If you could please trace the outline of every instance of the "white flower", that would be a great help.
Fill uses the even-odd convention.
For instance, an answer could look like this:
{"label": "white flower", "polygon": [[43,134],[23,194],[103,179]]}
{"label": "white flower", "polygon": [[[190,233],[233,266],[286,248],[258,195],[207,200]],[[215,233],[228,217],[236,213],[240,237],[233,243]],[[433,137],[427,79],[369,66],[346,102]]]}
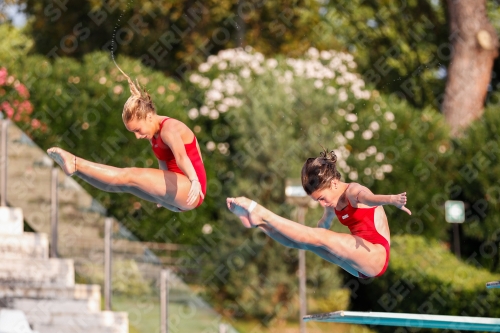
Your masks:
{"label": "white flower", "polygon": [[216,64],[218,61],[218,57],[214,55],[210,55],[207,60],[207,63],[211,65]]}
{"label": "white flower", "polygon": [[329,53],[331,52],[325,51],[321,51],[320,54],[321,59],[326,60],[328,60],[333,56]]}
{"label": "white flower", "polygon": [[383,172],[388,173],[392,172],[393,168],[392,165],[388,164],[383,164],[381,168]]}
{"label": "white flower", "polygon": [[217,146],[217,150],[218,148],[219,152],[225,155],[227,153],[228,149],[228,145],[225,143],[220,143]]}
{"label": "white flower", "polygon": [[200,82],[199,85],[199,87],[204,89],[209,87],[211,82],[210,79],[203,77]]}
{"label": "white flower", "polygon": [[353,171],[349,172],[349,178],[352,180],[356,180],[358,179],[358,175],[357,171]]}
{"label": "white flower", "polygon": [[214,119],[220,118],[219,117],[219,112],[216,110],[211,110],[209,114],[209,118]]}
{"label": "white flower", "polygon": [[358,119],[357,115],[353,114],[354,113],[350,113],[345,115],[345,120],[352,123],[356,122]]}
{"label": "white flower", "polygon": [[191,119],[196,119],[198,117],[199,113],[197,109],[195,108],[193,108],[188,111],[188,117]]}
{"label": "white flower", "polygon": [[249,65],[252,69],[256,69],[260,67],[260,65],[259,61],[255,60],[252,60]]}
{"label": "white flower", "polygon": [[250,69],[249,69],[247,67],[243,68],[240,72],[240,76],[244,78],[249,78],[251,73]]}
{"label": "white flower", "polygon": [[362,161],[366,159],[366,154],[364,153],[359,153],[357,157],[358,157],[358,159]]}
{"label": "white flower", "polygon": [[218,101],[222,99],[223,98],[223,94],[219,91],[214,89],[212,89],[206,92],[206,98],[212,101]]}
{"label": "white flower", "polygon": [[366,149],[366,154],[369,156],[376,154],[377,150],[378,149],[374,146],[371,146]]}
{"label": "white flower", "polygon": [[377,123],[379,122],[374,121],[370,123],[369,128],[374,131],[378,131],[380,128],[379,124]]}
{"label": "white flower", "polygon": [[219,52],[218,55],[221,59],[228,60],[232,60],[236,55],[236,50],[234,49],[227,49]]}
{"label": "white flower", "polygon": [[276,60],[272,58],[270,60],[269,58],[266,62],[267,67],[271,68],[272,69],[276,68],[278,64],[277,60]]}
{"label": "white flower", "polygon": [[363,139],[368,140],[370,140],[373,136],[373,132],[370,130],[365,130],[362,134]]}
{"label": "white flower", "polygon": [[317,59],[319,56],[319,51],[315,48],[311,47],[311,49],[310,47],[307,53],[308,56],[313,59]]}
{"label": "white flower", "polygon": [[218,69],[220,70],[224,70],[228,67],[227,62],[223,61],[218,64]]}
{"label": "white flower", "polygon": [[207,116],[208,115],[210,111],[208,107],[206,106],[202,106],[200,109],[200,114],[204,116]]}
{"label": "white flower", "polygon": [[359,125],[356,123],[355,123],[351,125],[351,129],[354,131],[358,131],[359,129]]}
{"label": "white flower", "polygon": [[207,142],[206,146],[209,151],[211,151],[215,150],[216,146],[214,142],[212,141],[208,141],[210,142]]}
{"label": "white flower", "polygon": [[326,88],[326,92],[331,95],[335,94],[336,90],[334,87],[329,86]]}
{"label": "white flower", "polygon": [[190,82],[194,83],[198,83],[201,82],[202,77],[198,74],[196,73],[192,73],[194,74],[191,74],[189,78]]}
{"label": "white flower", "polygon": [[392,112],[388,111],[386,112],[385,112],[384,116],[387,121],[393,121],[395,118],[394,114]]}
{"label": "white flower", "polygon": [[377,169],[379,170],[376,170],[375,174],[375,178],[379,180],[383,180],[385,177],[384,173],[381,169]]}
{"label": "white flower", "polygon": [[365,168],[364,170],[364,174],[369,176],[370,174],[371,176],[372,170],[369,168]]}
{"label": "white flower", "polygon": [[348,98],[348,96],[345,90],[346,89],[340,89],[339,92],[339,100],[342,102],[346,101]]}
{"label": "white flower", "polygon": [[341,116],[345,116],[346,115],[346,111],[343,109],[338,109],[337,113]]}
{"label": "white flower", "polygon": [[335,136],[335,142],[339,145],[345,145],[343,144],[347,143],[347,141],[345,137],[340,133],[337,133]]}
{"label": "white flower", "polygon": [[121,85],[116,85],[113,89],[113,93],[118,95],[122,93],[124,89],[123,88]]}
{"label": "white flower", "polygon": [[383,153],[380,152],[375,155],[375,159],[377,162],[381,162],[384,158],[385,157]]}
{"label": "white flower", "polygon": [[256,52],[254,56],[255,58],[259,63],[264,61],[265,59],[264,55],[262,53]]}
{"label": "white flower", "polygon": [[204,72],[208,72],[212,66],[207,63],[203,63],[198,67],[198,71],[203,73]]}
{"label": "white flower", "polygon": [[205,224],[202,228],[202,233],[205,234],[211,234],[213,230],[212,226],[209,224]]}
{"label": "white flower", "polygon": [[317,89],[319,89],[323,87],[323,81],[319,80],[315,80],[314,85]]}
{"label": "white flower", "polygon": [[217,110],[222,113],[227,112],[229,108],[228,105],[224,104],[220,104],[217,106]]}
{"label": "white flower", "polygon": [[355,136],[353,131],[346,131],[346,133],[344,135],[346,138],[350,140],[354,138],[354,136]]}
{"label": "white flower", "polygon": [[221,79],[217,78],[212,81],[212,88],[216,90],[222,91],[223,89],[223,85]]}

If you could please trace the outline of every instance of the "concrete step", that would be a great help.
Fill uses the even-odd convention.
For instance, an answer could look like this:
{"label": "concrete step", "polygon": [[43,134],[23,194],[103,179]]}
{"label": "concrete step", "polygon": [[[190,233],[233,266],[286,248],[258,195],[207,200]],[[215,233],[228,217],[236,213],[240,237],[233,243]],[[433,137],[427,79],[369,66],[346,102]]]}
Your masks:
{"label": "concrete step", "polygon": [[0,286],[0,299],[19,298],[44,299],[71,300],[73,299],[78,300],[85,300],[90,299],[95,301],[100,305],[101,295],[101,289],[99,285],[90,285],[76,284],[71,287],[47,286],[32,287],[13,284],[2,283]]}
{"label": "concrete step", "polygon": [[14,208],[10,207],[0,206],[0,234],[5,235],[5,234],[10,235],[20,235],[23,233],[24,227],[23,217],[23,213],[21,208]]}
{"label": "concrete step", "polygon": [[74,287],[74,267],[73,260],[65,259],[2,259],[0,267],[0,284],[20,285],[34,287],[47,286]]}
{"label": "concrete step", "polygon": [[24,233],[19,235],[5,234],[0,237],[0,258],[5,259],[26,259],[30,258],[39,259],[48,259],[49,249],[49,243],[47,234],[33,233]]}
{"label": "concrete step", "polygon": [[24,313],[20,310],[4,309],[0,309],[0,333],[35,333],[37,332],[33,332]]}
{"label": "concrete step", "polygon": [[32,322],[30,317],[27,316],[28,320],[33,326],[34,329],[40,333],[128,333],[128,314],[124,312],[120,312],[102,311],[104,312],[92,313],[52,313],[51,315],[50,322],[46,324],[44,323]]}
{"label": "concrete step", "polygon": [[45,299],[25,299],[13,298],[6,307],[23,311],[29,320],[31,324],[36,323],[50,325],[52,318],[52,314],[72,314],[81,313],[85,314],[96,313],[100,311],[101,304],[96,302],[93,300],[67,300]]}
{"label": "concrete step", "polygon": [[85,328],[65,325],[63,326],[45,325],[35,326],[36,333],[128,333],[128,327],[126,331],[121,327],[93,327],[90,331]]}

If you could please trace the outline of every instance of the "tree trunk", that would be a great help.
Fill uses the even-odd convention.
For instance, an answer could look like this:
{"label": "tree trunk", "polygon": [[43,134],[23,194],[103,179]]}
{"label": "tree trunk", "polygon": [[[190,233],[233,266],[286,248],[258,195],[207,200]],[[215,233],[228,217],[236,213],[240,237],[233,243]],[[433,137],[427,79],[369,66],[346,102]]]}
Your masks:
{"label": "tree trunk", "polygon": [[491,76],[494,60],[498,54],[498,37],[487,16],[486,9],[486,0],[447,0],[448,5],[450,24],[450,39],[453,51],[452,60],[448,69],[448,77],[442,109],[447,122],[451,128],[453,136],[457,136],[474,120],[482,116],[484,103]]}

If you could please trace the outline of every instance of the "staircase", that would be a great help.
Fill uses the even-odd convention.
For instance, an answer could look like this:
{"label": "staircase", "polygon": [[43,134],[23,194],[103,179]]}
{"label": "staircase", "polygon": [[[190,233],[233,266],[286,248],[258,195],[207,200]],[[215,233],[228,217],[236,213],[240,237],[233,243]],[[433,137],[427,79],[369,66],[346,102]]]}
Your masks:
{"label": "staircase", "polygon": [[[128,320],[124,314],[100,312],[100,286],[74,285],[74,276],[91,283],[103,283],[99,279],[104,269],[104,242],[103,235],[106,210],[72,178],[66,176],[58,166],[58,238],[57,251],[59,257],[72,259],[66,260],[48,259],[47,249],[50,244],[47,234],[51,234],[51,175],[54,161],[14,124],[9,123],[7,137],[7,191],[6,200],[9,206],[20,208],[3,213],[9,215],[19,215],[35,233],[22,233],[22,225],[8,222],[10,218],[3,219],[0,209],[0,220],[5,221],[1,226],[9,236],[0,235],[0,267],[4,257],[9,266],[9,273],[0,268],[0,307],[19,308],[24,310],[34,329],[41,333],[75,333],[82,332],[89,333],[112,332],[116,331],[103,331],[93,326],[104,322],[119,327]],[[173,244],[140,243],[134,236],[118,223],[114,223],[113,238],[113,263],[123,260],[135,260],[142,277],[156,287],[160,285],[160,270],[174,266],[183,270],[200,264],[194,259],[188,262],[176,255],[159,258],[151,250],[167,252],[186,251],[184,247],[170,248]],[[179,333],[204,332],[214,332],[223,318],[205,302],[194,294],[174,270],[169,270],[169,315],[172,319],[171,330]],[[121,304],[113,300],[113,308],[131,313],[130,327],[141,333],[158,332],[160,322],[159,297],[156,295],[145,300],[130,298]],[[175,320],[175,318],[186,318],[186,306],[193,311],[190,320]],[[69,308],[75,316],[69,317],[61,311]],[[59,325],[61,329],[46,329],[50,323]],[[14,284],[7,282],[14,276],[19,280]],[[79,330],[82,325],[93,328]],[[26,258],[37,259],[27,263]],[[63,325],[71,323],[71,329]],[[237,332],[232,327],[228,332]]]}
{"label": "staircase", "polygon": [[[14,124],[10,123],[7,130],[7,194],[6,199],[9,206],[18,207],[24,214],[24,219],[29,226],[38,233],[51,234],[51,175],[54,164],[51,158]],[[67,177],[61,169],[57,166],[58,178],[58,240],[57,249],[60,256],[74,259],[75,268],[77,273],[86,278],[88,264],[104,266],[104,244],[103,233],[104,229],[105,209],[71,177]],[[134,255],[114,250],[114,259],[134,259],[139,263],[142,272],[152,279],[159,276],[161,268],[157,259],[147,247],[138,242],[127,239],[114,239],[113,248],[125,248],[129,251],[134,250]],[[114,223],[114,233],[119,235],[119,225]]]}
{"label": "staircase", "polygon": [[100,285],[80,285],[74,283],[74,260],[52,258],[48,258],[49,248],[48,236],[44,233],[23,233],[23,216],[20,208],[0,207],[0,307],[23,311],[32,329],[40,333],[128,333],[128,314],[123,312],[100,311],[101,305]]}

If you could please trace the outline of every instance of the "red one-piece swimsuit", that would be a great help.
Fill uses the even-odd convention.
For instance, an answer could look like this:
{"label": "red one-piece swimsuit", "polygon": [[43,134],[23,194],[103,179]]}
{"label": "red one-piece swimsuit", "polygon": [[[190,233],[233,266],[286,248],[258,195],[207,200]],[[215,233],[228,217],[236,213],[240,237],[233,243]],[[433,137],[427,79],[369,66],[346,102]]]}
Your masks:
{"label": "red one-piece swimsuit", "polygon": [[[388,266],[390,254],[390,243],[376,230],[374,218],[375,210],[378,207],[362,208],[356,208],[352,206],[347,198],[348,205],[343,209],[339,211],[335,209],[335,213],[341,223],[349,228],[351,234],[359,237],[374,244],[380,244],[386,249],[386,259],[385,264],[380,272],[375,276],[378,277],[384,274]],[[360,278],[365,279],[369,278],[369,277],[360,272],[358,272]]]}
{"label": "red one-piece swimsuit", "polygon": [[[185,175],[184,174],[177,164],[173,153],[169,146],[164,143],[159,135],[158,139],[153,136],[151,142],[153,151],[158,160],[165,161],[168,171],[174,172]],[[196,137],[194,137],[191,143],[184,145],[187,155],[191,162],[194,168],[201,186],[202,191],[205,196],[206,193],[206,187],[207,183],[206,174],[202,159],[198,151]],[[160,132],[165,121],[172,118],[166,117],[160,124]],[[204,199],[200,196],[200,197],[197,207],[201,205]]]}

